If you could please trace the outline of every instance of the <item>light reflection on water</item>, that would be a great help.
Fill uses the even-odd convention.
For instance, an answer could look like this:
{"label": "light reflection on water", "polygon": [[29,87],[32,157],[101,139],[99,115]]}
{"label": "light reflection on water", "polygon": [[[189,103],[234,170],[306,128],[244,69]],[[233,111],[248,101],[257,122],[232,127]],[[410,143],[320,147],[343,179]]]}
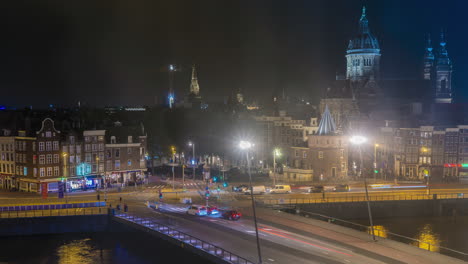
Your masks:
{"label": "light reflection on water", "polygon": [[420,248],[431,251],[435,252],[439,252],[440,248],[440,239],[438,235],[434,233],[432,224],[425,224],[423,227],[418,230],[419,232],[418,236],[415,238],[422,242],[416,242],[413,244],[417,246]]}
{"label": "light reflection on water", "polygon": [[84,238],[86,239],[73,240],[66,243],[57,248],[57,252],[58,260],[58,264],[74,264],[78,263],[83,264],[89,264],[98,263],[102,261],[102,251],[95,248],[92,244],[92,240],[89,238]]}
{"label": "light reflection on water", "polygon": [[[440,252],[440,247],[445,247],[463,252],[468,252],[468,222],[468,216],[459,216],[455,217],[405,217],[382,219],[374,219],[375,226],[383,227],[389,238],[393,239],[389,232],[396,234],[419,240],[426,243],[412,243],[414,245],[421,248],[432,251]],[[366,219],[351,221],[368,226],[369,221]],[[375,231],[380,235],[385,235],[380,231]],[[398,241],[410,243],[401,239]],[[427,243],[431,244],[429,247]]]}
{"label": "light reflection on water", "polygon": [[[386,238],[387,238],[387,233],[388,231],[384,226],[380,225],[374,225],[374,235],[379,237]],[[368,233],[371,234],[372,234],[372,231],[370,227],[368,229]]]}
{"label": "light reflection on water", "polygon": [[5,237],[0,238],[0,263],[19,264],[30,264],[34,263],[49,264],[138,264],[169,263],[162,260],[167,259],[171,259],[173,263],[207,264],[212,263],[198,256],[166,242],[145,233],[137,232],[107,232],[103,233],[93,233],[89,234],[81,233],[75,233],[51,235],[27,236]]}

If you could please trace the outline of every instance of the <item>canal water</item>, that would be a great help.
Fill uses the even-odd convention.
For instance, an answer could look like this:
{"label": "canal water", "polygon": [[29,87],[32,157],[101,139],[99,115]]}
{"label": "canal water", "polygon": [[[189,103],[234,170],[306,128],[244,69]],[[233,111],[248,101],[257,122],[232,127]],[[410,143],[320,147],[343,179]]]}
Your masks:
{"label": "canal water", "polygon": [[[389,237],[388,232],[394,233],[422,241],[437,246],[430,249],[432,251],[440,251],[439,246],[445,247],[463,252],[468,253],[468,216],[458,216],[456,217],[420,217],[403,218],[381,219],[374,219],[374,223],[377,235],[384,237]],[[351,222],[353,222],[365,225],[369,225],[369,220],[357,220]],[[426,244],[421,244],[418,246],[425,249],[429,249]]]}
{"label": "canal water", "polygon": [[81,234],[70,234],[38,236],[12,237],[0,238],[0,246],[1,250],[0,259],[0,263],[19,264],[108,264],[138,264],[161,263],[184,263],[205,264],[210,262],[162,240],[158,240],[143,233],[130,233],[103,233]]}

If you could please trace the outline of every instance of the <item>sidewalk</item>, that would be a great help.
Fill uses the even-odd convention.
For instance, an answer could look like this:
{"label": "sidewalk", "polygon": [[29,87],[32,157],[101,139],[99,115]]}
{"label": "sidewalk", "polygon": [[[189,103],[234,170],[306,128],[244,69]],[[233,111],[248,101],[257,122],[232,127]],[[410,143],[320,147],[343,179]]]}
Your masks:
{"label": "sidewalk", "polygon": [[[437,253],[428,251],[417,247],[379,237],[377,242],[373,242],[371,236],[363,232],[316,220],[294,215],[288,213],[262,208],[257,208],[257,218],[265,224],[276,225],[280,228],[289,229],[294,232],[301,233],[307,233],[308,236],[315,237],[319,239],[347,247],[354,251],[366,251],[393,259],[406,263],[425,264],[432,263],[437,264],[442,263],[446,264],[465,263],[464,261]],[[250,215],[250,210],[243,210],[244,214]]]}

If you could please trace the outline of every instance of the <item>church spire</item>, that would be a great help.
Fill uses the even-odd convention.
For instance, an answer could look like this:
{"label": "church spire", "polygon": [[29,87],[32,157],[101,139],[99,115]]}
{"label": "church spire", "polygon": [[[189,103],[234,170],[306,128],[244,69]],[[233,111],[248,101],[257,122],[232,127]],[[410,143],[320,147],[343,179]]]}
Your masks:
{"label": "church spire", "polygon": [[317,130],[318,135],[332,135],[336,133],[336,126],[333,117],[332,117],[327,104],[326,106],[325,104],[325,109],[323,113],[322,117],[319,124],[318,131]]}
{"label": "church spire", "polygon": [[441,30],[441,34],[440,47],[441,45],[440,51],[440,55],[446,57],[448,57],[448,53],[445,46],[446,46],[446,43],[444,30]]}
{"label": "church spire", "polygon": [[190,89],[190,93],[196,96],[199,96],[200,90],[199,86],[198,81],[196,70],[196,68],[194,64],[192,67],[192,76]]}
{"label": "church spire", "polygon": [[451,76],[452,72],[452,66],[450,58],[448,57],[448,53],[446,47],[446,43],[445,34],[442,29],[440,43],[439,55],[437,59],[436,70],[436,99],[435,97],[437,103],[452,103],[452,80]]}
{"label": "church spire", "polygon": [[432,44],[431,39],[429,33],[426,38],[426,43],[424,59],[424,73],[423,78],[426,80],[430,80],[432,79],[432,75],[434,63],[434,57]]}
{"label": "church spire", "polygon": [[366,13],[366,8],[364,5],[362,9],[362,14],[359,23],[360,33],[362,34],[369,33],[368,18],[367,20]]}

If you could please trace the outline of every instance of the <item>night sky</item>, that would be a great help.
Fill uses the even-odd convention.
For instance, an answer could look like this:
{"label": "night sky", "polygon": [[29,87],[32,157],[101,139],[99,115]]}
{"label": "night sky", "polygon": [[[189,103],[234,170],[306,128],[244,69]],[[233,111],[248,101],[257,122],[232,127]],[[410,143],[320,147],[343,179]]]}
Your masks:
{"label": "night sky", "polygon": [[220,100],[241,88],[249,98],[266,97],[284,88],[288,95],[309,97],[314,102],[318,102],[319,97],[338,72],[344,73],[346,47],[349,39],[356,33],[362,5],[366,5],[371,32],[380,40],[382,52],[382,75],[389,77],[414,78],[420,76],[425,34],[430,32],[436,45],[442,28],[447,29],[448,51],[454,65],[454,89],[459,99],[466,100],[468,92],[464,91],[468,83],[464,77],[468,74],[467,1],[439,1],[432,0],[418,1],[383,0],[375,1],[332,0],[253,1],[249,0],[223,1],[218,0],[124,1],[62,1],[32,1],[3,1],[0,11],[1,40],[0,45],[0,86],[2,90],[2,104],[19,106],[70,105],[79,101],[93,105],[153,105],[156,96],[162,97],[168,88],[167,64],[173,63],[182,67],[175,77],[177,97],[187,92],[190,84],[190,68],[192,63],[197,63],[202,97]]}

